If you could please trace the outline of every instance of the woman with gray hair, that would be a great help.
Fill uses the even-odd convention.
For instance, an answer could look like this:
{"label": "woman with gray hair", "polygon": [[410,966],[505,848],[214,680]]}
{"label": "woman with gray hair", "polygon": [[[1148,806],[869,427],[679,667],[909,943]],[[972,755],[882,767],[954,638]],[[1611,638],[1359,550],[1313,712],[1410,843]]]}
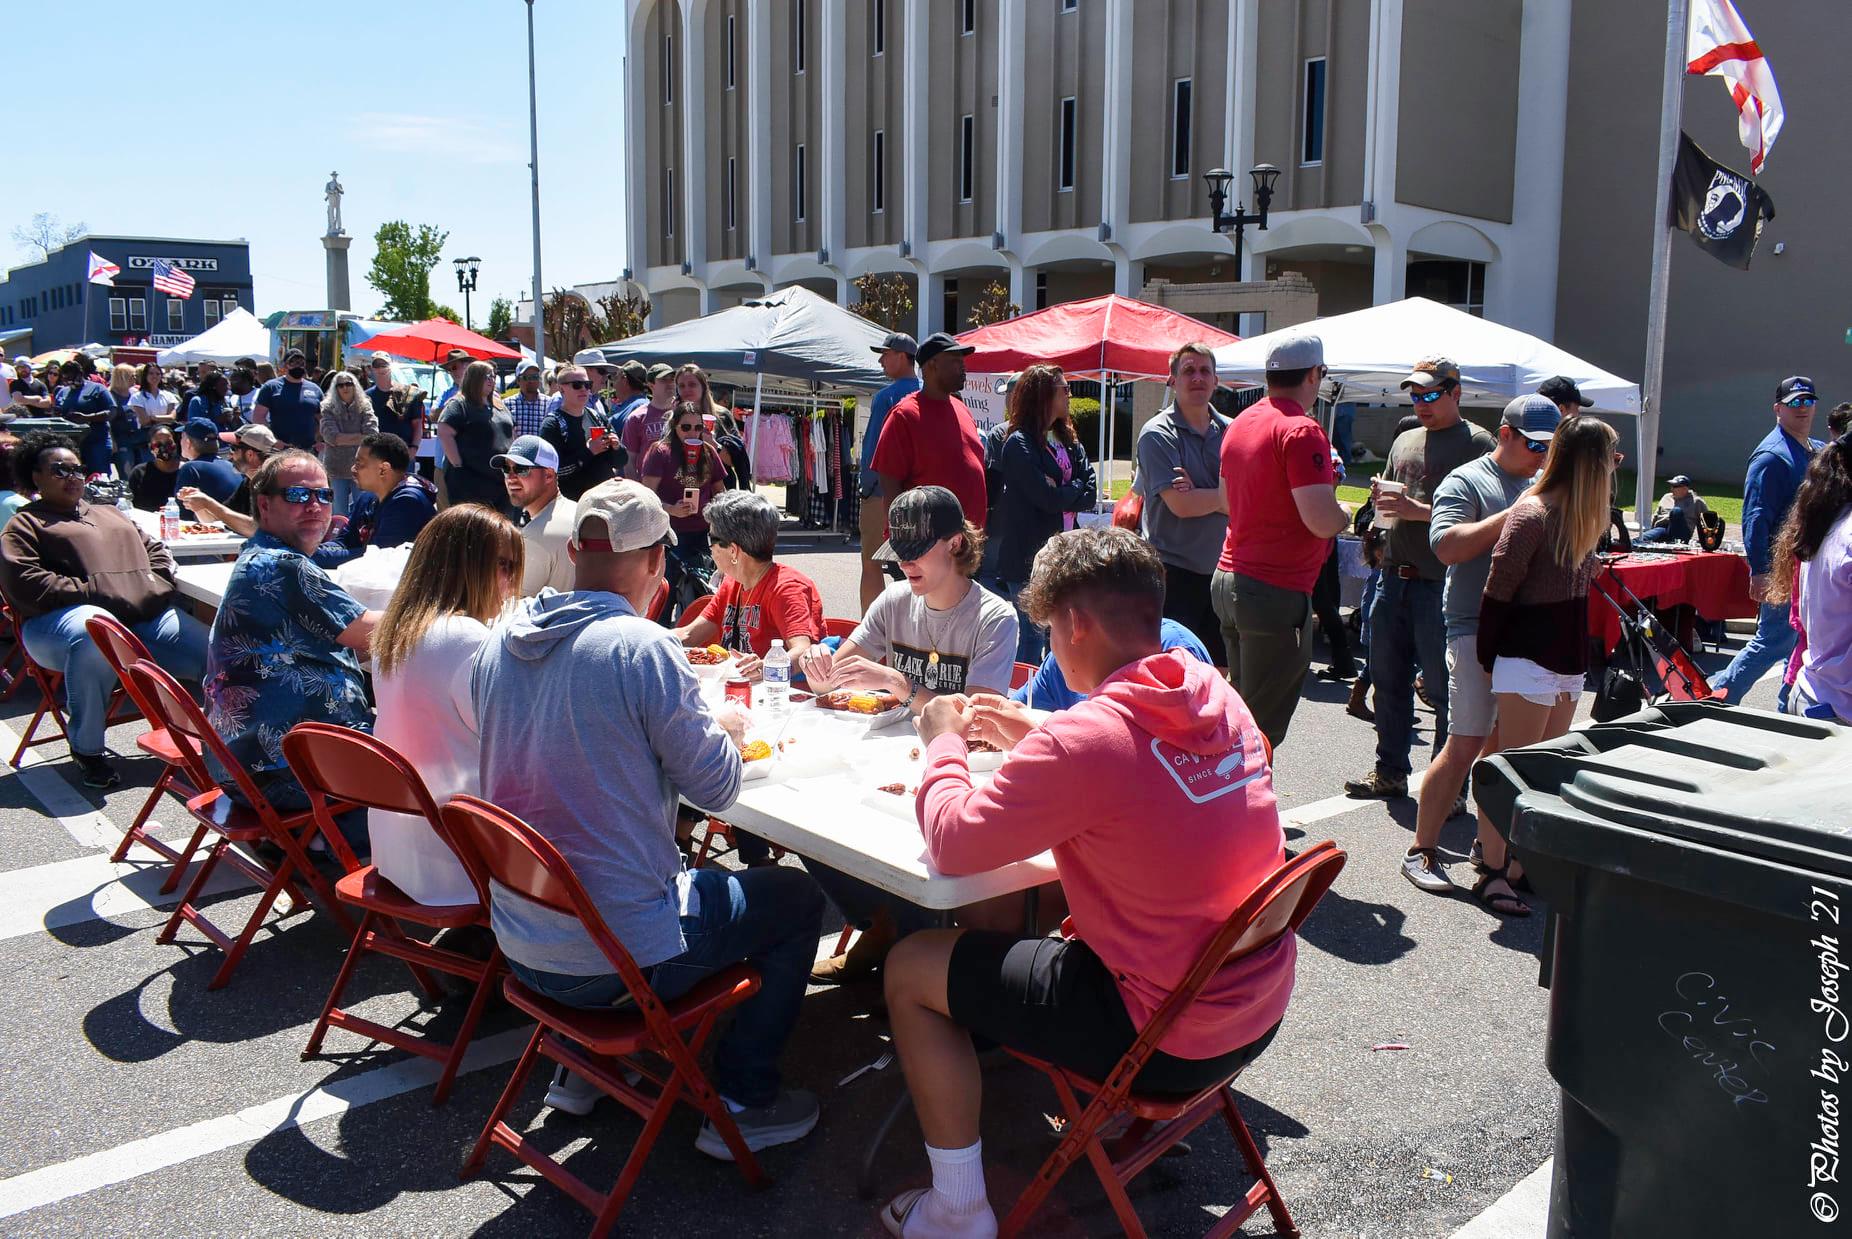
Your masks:
{"label": "woman with gray hair", "polygon": [[344,370],[334,372],[321,405],[317,438],[321,445],[321,455],[334,495],[332,515],[340,517],[348,516],[357,488],[352,472],[358,446],[366,437],[379,431],[378,417],[370,400],[363,394],[356,376]]}
{"label": "woman with gray hair", "polygon": [[719,644],[740,655],[740,671],[750,679],[758,680],[760,663],[774,639],[782,639],[795,664],[800,654],[823,637],[822,601],[816,584],[803,573],[773,560],[780,523],[779,511],[764,497],[753,491],[724,491],[712,498],[705,510],[714,562],[725,578],[702,612],[674,633],[687,646]]}

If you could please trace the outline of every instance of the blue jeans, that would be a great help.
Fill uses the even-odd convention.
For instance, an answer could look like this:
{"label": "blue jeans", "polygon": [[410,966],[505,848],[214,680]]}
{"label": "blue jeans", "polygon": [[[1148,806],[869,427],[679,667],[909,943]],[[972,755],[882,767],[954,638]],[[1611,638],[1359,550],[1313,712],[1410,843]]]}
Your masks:
{"label": "blue jeans", "polygon": [[1011,603],[1017,614],[1019,630],[1015,661],[1039,666],[1048,651],[1046,635],[1016,603],[1017,596],[1027,587],[1027,581],[1009,582],[998,576],[980,577],[980,585]]}
{"label": "blue jeans", "polygon": [[[91,757],[104,752],[108,702],[119,678],[83,626],[89,618],[110,613],[95,605],[79,605],[23,621],[19,631],[31,656],[41,666],[64,675],[68,740],[73,753]],[[171,608],[153,619],[129,626],[163,668],[180,680],[197,681],[203,676],[208,636],[207,628],[191,615]]]}
{"label": "blue jeans", "polygon": [[333,500],[331,508],[331,516],[348,516],[356,489],[356,484],[352,476],[330,477],[330,483],[333,493]]}
{"label": "blue jeans", "polygon": [[[823,893],[807,875],[793,868],[769,867],[736,872],[700,868],[689,875],[699,908],[679,919],[687,948],[681,955],[643,969],[653,989],[663,1000],[674,1000],[714,973],[743,959],[756,965],[762,979],[759,991],[738,1007],[713,1056],[713,1080],[718,1091],[731,1102],[749,1107],[768,1105],[778,1097],[780,1079],[777,1061],[797,1019],[821,930]],[[614,1005],[628,990],[615,974],[588,977],[539,971],[510,960],[510,968],[525,985],[555,1000],[584,1010]]]}
{"label": "blue jeans", "polygon": [[[1789,658],[1797,644],[1797,634],[1789,623],[1790,605],[1765,603],[1759,607],[1756,631],[1727,667],[1711,681],[1714,690],[1729,689],[1728,704],[1740,704],[1742,698],[1766,671]],[[1785,703],[1787,696],[1785,688],[1778,696]]]}
{"label": "blue jeans", "polygon": [[1382,571],[1378,595],[1369,617],[1369,663],[1375,694],[1375,724],[1377,732],[1376,769],[1385,774],[1406,776],[1412,770],[1409,756],[1415,720],[1414,676],[1418,668],[1436,705],[1432,752],[1438,754],[1448,734],[1446,645],[1441,582],[1400,578],[1392,568]]}

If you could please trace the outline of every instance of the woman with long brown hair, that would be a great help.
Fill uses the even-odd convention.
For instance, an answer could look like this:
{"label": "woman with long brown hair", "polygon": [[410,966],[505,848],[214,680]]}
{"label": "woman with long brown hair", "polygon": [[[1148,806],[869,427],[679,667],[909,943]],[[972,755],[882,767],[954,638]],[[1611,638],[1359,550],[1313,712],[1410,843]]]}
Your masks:
{"label": "woman with long brown hair", "polygon": [[449,505],[476,501],[505,514],[512,512],[500,475],[492,463],[496,456],[506,453],[515,436],[512,417],[503,406],[495,390],[496,370],[489,362],[477,361],[468,364],[457,394],[441,410],[436,432],[443,455],[446,495]]}
{"label": "woman with long brown hair", "polygon": [[[457,793],[479,793],[479,738],[469,678],[473,659],[505,605],[518,593],[524,565],[525,541],[509,519],[478,504],[461,504],[439,513],[419,534],[397,587],[371,641],[377,711],[373,735],[405,757],[418,771],[438,803]],[[374,810],[368,819],[373,861],[382,874],[419,902],[436,905],[474,902],[475,893],[459,862],[422,819]]]}
{"label": "woman with long brown hair", "polygon": [[[1491,674],[1500,747],[1514,749],[1564,734],[1572,723],[1588,666],[1588,593],[1598,562],[1594,551],[1608,524],[1611,476],[1618,461],[1616,432],[1604,422],[1584,415],[1564,420],[1555,433],[1539,478],[1510,510],[1493,552],[1480,612],[1477,647],[1480,662]],[[1487,846],[1483,876],[1473,892],[1487,907],[1503,915],[1527,915],[1529,909],[1510,887],[1502,849]]]}
{"label": "woman with long brown hair", "polygon": [[[1039,363],[1024,370],[1010,392],[1008,406],[1011,431],[1002,448],[1000,465],[1001,487],[993,508],[989,533],[999,543],[994,575],[984,583],[994,592],[1012,601],[1027,584],[1035,555],[1055,534],[1075,528],[1077,513],[1092,510],[1097,501],[1096,476],[1069,418],[1069,383],[1059,366]],[[1019,611],[1018,662],[1039,663],[1046,652],[1044,634]]]}
{"label": "woman with long brown hair", "polygon": [[1785,708],[1788,713],[1852,723],[1852,433],[1843,433],[1816,453],[1775,542],[1768,602],[1795,601],[1804,640],[1795,680]]}
{"label": "woman with long brown hair", "polygon": [[701,510],[726,486],[726,468],[715,447],[708,440],[705,425],[705,406],[692,402],[677,403],[658,440],[646,451],[641,467],[641,482],[658,494],[677,534],[677,550],[686,561],[697,562],[708,554],[709,529]]}

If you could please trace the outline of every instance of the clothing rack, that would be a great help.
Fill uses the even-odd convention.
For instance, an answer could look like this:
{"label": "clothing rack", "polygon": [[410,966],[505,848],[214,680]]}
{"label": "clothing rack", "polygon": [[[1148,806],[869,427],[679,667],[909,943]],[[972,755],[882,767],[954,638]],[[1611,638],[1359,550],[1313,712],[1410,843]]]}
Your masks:
{"label": "clothing rack", "polygon": [[[747,436],[754,481],[784,485],[786,495],[785,512],[797,520],[801,528],[841,532],[858,527],[860,501],[853,447],[854,421],[844,399],[791,388],[769,388],[761,385],[754,390],[757,404],[753,409],[735,408],[734,412],[751,420]],[[819,448],[817,428],[821,429]]]}

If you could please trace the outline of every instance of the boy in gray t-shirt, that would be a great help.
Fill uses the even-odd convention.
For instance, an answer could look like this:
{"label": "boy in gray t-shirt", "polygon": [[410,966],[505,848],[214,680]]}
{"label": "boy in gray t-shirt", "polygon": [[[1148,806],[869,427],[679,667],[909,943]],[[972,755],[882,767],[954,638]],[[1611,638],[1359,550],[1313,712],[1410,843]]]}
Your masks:
{"label": "boy in gray t-shirt", "polygon": [[915,595],[907,580],[888,585],[849,639],[865,657],[884,661],[920,687],[939,694],[989,691],[1007,695],[1010,686],[1018,633],[1018,620],[1013,605],[972,581],[962,600],[943,612],[929,608],[925,598]]}

